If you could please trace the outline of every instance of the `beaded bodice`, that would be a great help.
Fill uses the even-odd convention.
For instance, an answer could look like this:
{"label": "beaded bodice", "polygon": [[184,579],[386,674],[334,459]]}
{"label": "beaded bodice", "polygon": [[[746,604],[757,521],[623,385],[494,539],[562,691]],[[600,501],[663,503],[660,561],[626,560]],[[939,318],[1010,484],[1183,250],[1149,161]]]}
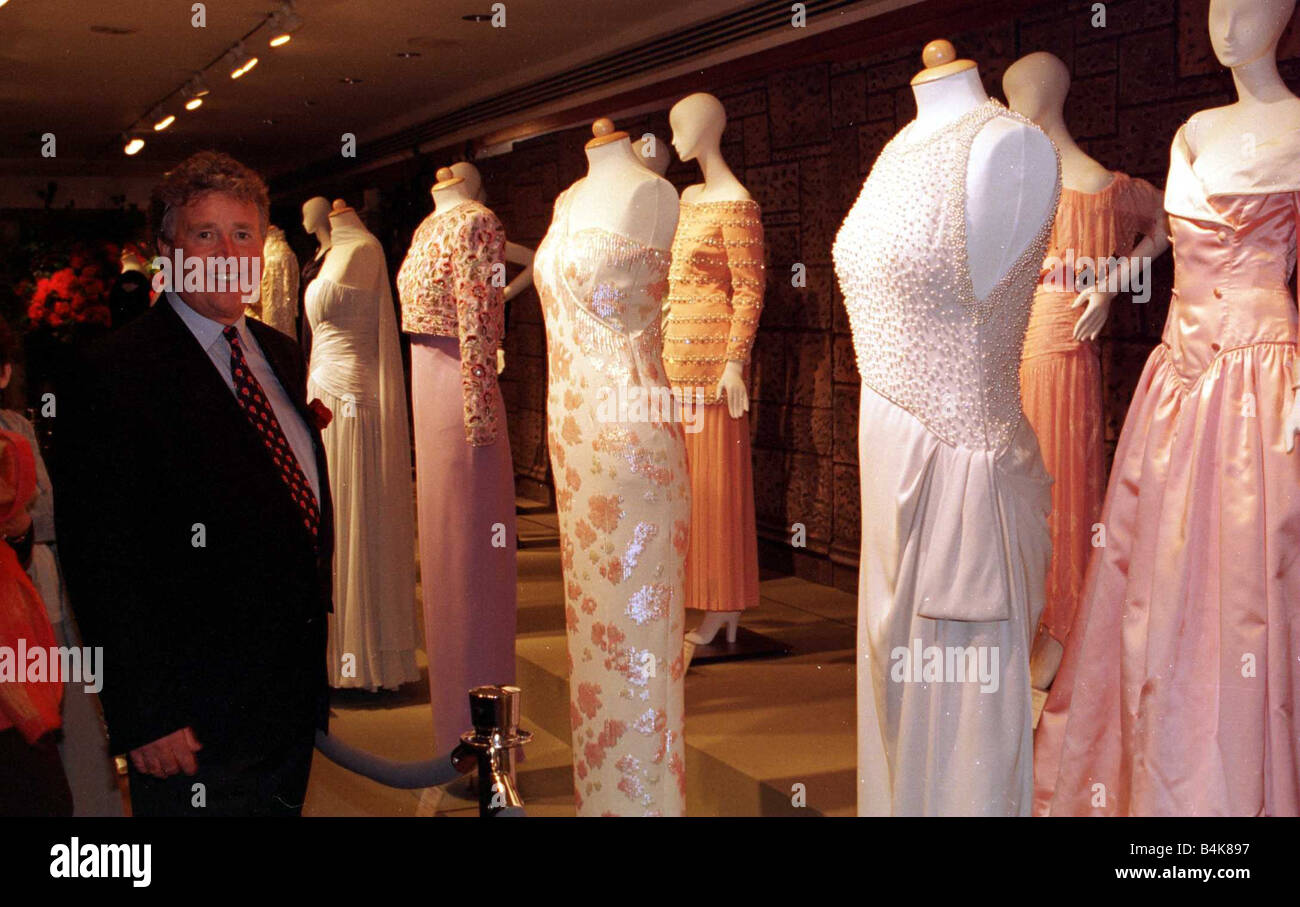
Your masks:
{"label": "beaded bodice", "polygon": [[650,247],[616,232],[593,226],[571,232],[568,222],[572,188],[558,197],[553,224],[534,255],[534,278],[541,299],[547,331],[552,381],[557,367],[567,369],[566,357],[576,351],[601,377],[603,386],[668,386],[662,360],[661,308],[668,286],[669,251]]}
{"label": "beaded bodice", "polygon": [[905,130],[883,148],[835,241],[833,256],[853,335],[861,381],[916,417],[947,443],[978,449],[1000,450],[1010,443],[1022,418],[1018,375],[1026,326],[1060,188],[1058,165],[1057,194],[1033,240],[984,299],[977,299],[971,284],[966,237],[966,179],[971,141],[993,117],[1011,117],[1033,129],[1033,124],[990,99],[935,134],[908,144]]}

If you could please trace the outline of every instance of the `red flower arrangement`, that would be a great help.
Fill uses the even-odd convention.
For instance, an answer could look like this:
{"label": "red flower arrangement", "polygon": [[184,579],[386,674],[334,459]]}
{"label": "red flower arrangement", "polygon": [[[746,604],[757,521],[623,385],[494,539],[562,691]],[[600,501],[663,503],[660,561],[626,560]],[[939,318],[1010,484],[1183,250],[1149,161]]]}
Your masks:
{"label": "red flower arrangement", "polygon": [[68,258],[68,265],[44,277],[38,277],[27,306],[28,330],[48,329],[58,335],[86,326],[109,327],[112,321],[108,303],[118,252],[116,245],[107,244],[92,250],[77,247]]}

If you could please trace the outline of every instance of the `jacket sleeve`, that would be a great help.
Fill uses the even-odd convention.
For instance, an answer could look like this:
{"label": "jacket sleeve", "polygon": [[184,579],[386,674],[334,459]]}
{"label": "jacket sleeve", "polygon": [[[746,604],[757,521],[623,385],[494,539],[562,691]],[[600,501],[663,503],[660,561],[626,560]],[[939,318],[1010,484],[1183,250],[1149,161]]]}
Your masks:
{"label": "jacket sleeve", "polygon": [[764,238],[761,217],[757,205],[745,205],[725,222],[722,229],[722,239],[730,272],[732,317],[726,349],[726,360],[748,364],[762,309],[765,286]]}
{"label": "jacket sleeve", "polygon": [[153,562],[158,519],[170,508],[153,479],[160,466],[150,451],[151,433],[139,414],[149,411],[147,400],[125,399],[112,367],[95,366],[83,358],[59,390],[54,479],[60,488],[55,503],[55,519],[69,600],[87,647],[102,647],[100,697],[114,753],[127,752],[194,723],[187,704],[187,687],[173,617],[187,605],[162,579],[167,567]]}
{"label": "jacket sleeve", "polygon": [[495,216],[482,212],[474,214],[467,220],[458,237],[455,296],[457,312],[462,381],[464,420],[467,443],[476,446],[492,445],[497,439],[497,417],[501,404],[496,368],[496,356],[503,332],[504,284],[504,245],[504,232]]}

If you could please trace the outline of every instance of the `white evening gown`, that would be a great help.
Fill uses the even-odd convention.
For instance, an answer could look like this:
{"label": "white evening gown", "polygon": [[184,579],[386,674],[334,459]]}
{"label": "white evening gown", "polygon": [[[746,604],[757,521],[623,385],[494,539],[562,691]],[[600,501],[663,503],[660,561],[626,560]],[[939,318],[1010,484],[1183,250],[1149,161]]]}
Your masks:
{"label": "white evening gown", "polygon": [[306,289],[305,306],[313,337],[307,398],[320,398],[334,417],[322,432],[334,509],[334,603],[328,650],[330,684],[336,688],[391,689],[420,678],[415,658],[414,498],[405,390],[396,321],[386,269],[381,269],[374,287],[354,288],[317,276]]}
{"label": "white evening gown", "polygon": [[1050,506],[1050,479],[1043,468],[1036,438],[1021,411],[1018,374],[1023,340],[1055,201],[1035,239],[984,300],[975,299],[967,264],[965,186],[971,140],[991,118],[1016,116],[989,100],[932,136],[907,144],[901,133],[883,149],[835,242],[834,259],[849,315],[862,384],[859,431],[862,519],[858,637],[858,812],[863,815],[1025,815],[1031,805],[1032,747],[1028,651],[1043,603],[1050,544],[1046,521]]}

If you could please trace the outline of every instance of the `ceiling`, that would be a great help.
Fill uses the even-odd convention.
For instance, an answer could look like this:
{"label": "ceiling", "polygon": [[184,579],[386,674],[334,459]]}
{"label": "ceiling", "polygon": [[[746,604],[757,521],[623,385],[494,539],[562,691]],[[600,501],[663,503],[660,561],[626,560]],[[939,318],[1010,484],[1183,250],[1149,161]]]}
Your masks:
{"label": "ceiling", "polygon": [[[153,174],[200,148],[218,146],[272,176],[339,151],[342,133],[351,132],[361,142],[686,25],[753,4],[745,0],[508,0],[505,29],[462,19],[466,14],[491,12],[491,0],[299,0],[294,6],[304,23],[287,46],[270,50],[265,30],[250,37],[245,46],[260,58],[260,65],[235,82],[222,66],[207,70],[211,92],[200,111],[184,112],[179,94],[163,106],[179,118],[165,133],[153,134],[148,116],[154,105],[179,88],[279,6],[277,0],[223,0],[206,3],[206,28],[193,27],[189,1],[137,0],[105,4],[74,0],[12,0],[0,10],[0,172],[68,176]],[[145,128],[146,148],[132,159],[122,155],[120,134],[134,124]],[[40,158],[41,135],[56,135],[57,157]]]}

